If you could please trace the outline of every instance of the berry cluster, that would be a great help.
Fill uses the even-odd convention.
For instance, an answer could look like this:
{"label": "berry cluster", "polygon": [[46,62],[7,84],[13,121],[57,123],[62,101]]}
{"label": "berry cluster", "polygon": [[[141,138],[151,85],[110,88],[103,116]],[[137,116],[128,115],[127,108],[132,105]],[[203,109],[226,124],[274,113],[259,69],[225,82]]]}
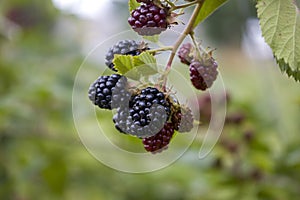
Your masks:
{"label": "berry cluster", "polygon": [[170,142],[175,130],[182,132],[189,132],[193,126],[193,117],[190,109],[173,102],[169,96],[155,87],[148,87],[141,89],[133,88],[129,89],[128,85],[127,78],[118,74],[113,74],[110,76],[101,76],[93,83],[91,85],[88,92],[88,97],[93,104],[103,109],[112,109],[117,108],[117,111],[113,118],[113,120],[115,127],[119,132],[135,136],[143,139],[144,148],[148,151],[153,152],[164,149]]}
{"label": "berry cluster", "polygon": [[[109,76],[99,76],[90,86],[88,92],[88,96],[91,102],[100,108],[110,110],[117,109],[117,111],[113,117],[113,121],[117,130],[122,133],[135,136],[139,138],[143,139],[144,148],[148,151],[155,152],[165,149],[171,140],[175,130],[179,132],[189,132],[193,126],[193,118],[191,112],[186,115],[186,108],[181,106],[173,101],[164,91],[154,87],[136,88],[138,87],[129,87],[130,84],[125,76],[118,74],[113,74]],[[105,64],[114,71],[118,71],[114,67],[113,60],[116,55],[129,55],[136,56],[140,54],[141,52],[149,50],[148,46],[143,42],[139,42],[132,40],[121,40],[111,47],[108,51],[105,57]]]}
{"label": "berry cluster", "polygon": [[[109,76],[101,76],[91,84],[88,92],[88,96],[91,102],[100,108],[109,110],[116,109],[112,120],[115,128],[121,133],[128,135],[134,136],[142,140],[145,150],[153,153],[160,152],[168,147],[168,145],[176,132],[182,133],[189,132],[193,129],[194,118],[191,110],[188,106],[180,104],[175,96],[172,96],[173,92],[167,90],[167,79],[168,73],[162,73],[158,78],[153,76],[155,83],[144,84],[150,80],[148,76],[152,76],[153,73],[144,77],[135,79],[130,73],[126,78],[124,74],[129,71],[135,75],[141,73],[135,69],[141,65],[149,66],[157,61],[154,57],[157,52],[170,50],[177,51],[178,45],[175,45],[171,48],[164,47],[154,50],[150,50],[146,43],[133,40],[121,40],[112,46],[105,55],[105,65],[116,73]],[[177,2],[154,0],[136,0],[137,6],[131,12],[128,21],[133,30],[142,36],[151,36],[159,34],[166,30],[172,24],[177,24],[176,17],[184,13],[182,12],[176,13],[174,10],[194,5],[199,2],[194,2],[177,6],[174,4]],[[195,45],[188,43],[182,45],[178,52],[178,56],[181,62],[189,66],[191,81],[194,87],[200,90],[205,90],[211,86],[218,76],[217,64],[211,55]],[[170,69],[174,56],[170,56],[168,64],[165,71]],[[179,36],[177,43],[182,43],[185,37]],[[130,78],[138,80],[130,82]],[[191,31],[193,31],[190,23]]]}
{"label": "berry cluster", "polygon": [[119,132],[136,136],[143,139],[144,148],[148,151],[153,152],[164,149],[170,142],[175,130],[182,132],[190,132],[193,126],[193,117],[190,109],[186,107],[181,107],[173,102],[171,100],[166,94],[153,87],[148,87],[141,90],[136,89],[130,92],[127,86],[127,79],[123,76],[114,74],[110,76],[100,76],[90,87],[88,94],[89,94],[89,98],[93,103],[101,108],[108,109],[117,108],[117,113],[114,115],[113,120],[115,127]]}

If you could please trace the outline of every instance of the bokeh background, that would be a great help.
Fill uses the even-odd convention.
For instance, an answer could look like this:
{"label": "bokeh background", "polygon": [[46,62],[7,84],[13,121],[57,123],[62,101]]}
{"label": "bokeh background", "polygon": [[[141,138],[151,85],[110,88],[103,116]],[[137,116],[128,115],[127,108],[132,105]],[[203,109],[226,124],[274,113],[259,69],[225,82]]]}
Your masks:
{"label": "bokeh background", "polygon": [[[231,0],[206,20],[195,32],[205,45],[218,48],[214,53],[227,91],[228,109],[225,127],[219,140],[212,152],[204,159],[198,160],[198,154],[210,117],[210,101],[208,93],[199,92],[199,97],[194,101],[200,105],[202,120],[197,137],[185,154],[170,166],[155,172],[142,174],[129,174],[117,171],[104,165],[93,157],[82,145],[74,125],[72,113],[72,91],[76,74],[90,50],[110,36],[130,29],[125,19],[129,16],[126,0],[99,1],[85,0],[1,0],[0,5],[0,199],[6,200],[59,199],[93,200],[106,199],[186,199],[190,200],[235,199],[251,200],[258,199],[282,200],[287,199],[298,199],[300,192],[300,85],[280,72],[260,34],[255,8],[253,1]],[[85,65],[99,70],[99,76],[104,68],[104,55],[86,60]],[[113,129],[110,119],[103,115],[99,117],[107,121],[107,127]],[[86,74],[86,82],[93,82],[95,74]],[[176,60],[174,67],[181,69],[185,67]],[[135,140],[126,145],[140,145]],[[180,31],[182,25],[173,29]],[[186,22],[187,18],[181,17],[182,21]],[[168,148],[181,148],[174,145]]]}

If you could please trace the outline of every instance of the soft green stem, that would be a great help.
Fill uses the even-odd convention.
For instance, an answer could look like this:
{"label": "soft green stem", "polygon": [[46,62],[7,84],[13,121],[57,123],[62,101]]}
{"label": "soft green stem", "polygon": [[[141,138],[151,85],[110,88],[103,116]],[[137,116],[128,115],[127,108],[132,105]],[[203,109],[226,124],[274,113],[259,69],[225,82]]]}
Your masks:
{"label": "soft green stem", "polygon": [[195,58],[200,58],[201,53],[199,45],[195,39],[194,34],[195,33],[190,33],[190,36],[193,43],[196,48],[196,54]]}
{"label": "soft green stem", "polygon": [[149,53],[154,53],[162,51],[168,51],[173,49],[173,47],[171,46],[165,46],[167,47],[163,47],[151,50],[148,50]]}

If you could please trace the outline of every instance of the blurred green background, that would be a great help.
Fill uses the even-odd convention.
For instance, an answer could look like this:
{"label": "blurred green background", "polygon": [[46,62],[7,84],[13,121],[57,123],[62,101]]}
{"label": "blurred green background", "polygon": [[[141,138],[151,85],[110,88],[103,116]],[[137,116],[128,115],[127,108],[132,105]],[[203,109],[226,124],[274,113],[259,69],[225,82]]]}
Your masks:
{"label": "blurred green background", "polygon": [[[256,37],[259,33],[250,25],[255,14],[254,2],[248,1],[231,0],[201,25],[197,33],[204,43],[216,47],[215,56],[219,64],[219,69],[229,96],[227,119],[221,138],[209,156],[201,160],[197,157],[208,123],[205,118],[209,118],[210,113],[204,109],[202,125],[196,139],[186,153],[178,160],[170,166],[155,172],[143,174],[128,174],[111,169],[102,164],[90,155],[82,144],[74,126],[72,112],[72,92],[76,73],[90,49],[98,42],[120,31],[130,29],[125,20],[128,16],[126,1],[107,1],[107,11],[101,10],[93,17],[78,14],[72,9],[61,10],[49,0],[1,0],[0,5],[0,167],[0,200],[61,199],[96,199],[171,199],[206,200],[259,199],[274,200],[297,199],[300,195],[300,85],[280,72],[275,63]],[[96,60],[88,61],[87,65],[104,70],[103,54]],[[210,108],[206,93],[199,92],[199,103],[204,108]],[[181,68],[184,66],[176,62],[174,67]],[[87,82],[93,82],[90,77],[86,77]],[[107,16],[113,16],[110,23]]]}

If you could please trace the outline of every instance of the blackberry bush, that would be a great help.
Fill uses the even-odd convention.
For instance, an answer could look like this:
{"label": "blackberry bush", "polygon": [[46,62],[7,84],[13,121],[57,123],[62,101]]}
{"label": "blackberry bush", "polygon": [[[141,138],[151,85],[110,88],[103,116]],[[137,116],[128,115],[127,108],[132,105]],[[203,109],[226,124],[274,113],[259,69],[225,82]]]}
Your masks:
{"label": "blackberry bush", "polygon": [[107,53],[105,57],[105,63],[108,67],[114,71],[118,71],[114,68],[114,64],[112,62],[116,54],[126,55],[130,55],[134,56],[138,55],[142,52],[149,49],[146,44],[142,42],[138,42],[134,40],[121,40],[110,48]]}
{"label": "blackberry bush", "polygon": [[174,133],[173,123],[166,123],[162,129],[156,134],[153,136],[146,138],[144,138],[142,142],[143,142],[144,147],[146,150],[146,151],[154,153],[160,150],[164,150],[170,142]]}
{"label": "blackberry bush", "polygon": [[128,22],[134,31],[135,31],[140,35],[144,35],[149,36],[159,34],[164,31],[166,30],[169,25],[167,18],[169,14],[168,8],[162,7],[160,7],[154,4],[150,3],[151,4],[144,4],[139,7],[131,12],[131,16],[129,17]]}
{"label": "blackberry bush", "polygon": [[[189,66],[191,83],[198,89],[204,90],[210,87],[217,77],[217,69],[218,65],[212,57],[211,52],[206,52],[199,46],[194,36],[194,29],[199,23],[199,13],[202,8],[203,1],[187,1],[178,5],[178,1],[148,0],[129,0],[129,5],[131,12],[128,21],[133,30],[142,36],[152,36],[160,34],[173,24],[178,24],[177,17],[184,14],[184,9],[195,5],[194,12],[185,28],[184,33],[180,35],[174,45],[166,46],[160,40],[159,48],[150,50],[144,42],[138,42],[134,40],[122,40],[118,42],[109,49],[105,56],[105,64],[111,69],[120,73],[109,76],[100,76],[90,87],[88,92],[89,98],[94,104],[103,109],[116,109],[112,120],[115,127],[119,132],[140,138],[146,151],[154,153],[159,152],[166,149],[176,131],[181,132],[188,132],[192,131],[194,118],[191,109],[186,106],[181,106],[177,100],[176,93],[172,91],[167,87],[168,77],[176,52],[181,62]],[[157,69],[158,65],[155,56],[158,52],[171,51],[167,64],[164,71]],[[181,45],[184,40],[188,34],[193,42]],[[158,41],[156,37],[144,37],[151,42]]]}
{"label": "blackberry bush", "polygon": [[101,76],[92,84],[91,85],[88,92],[88,96],[92,103],[104,109],[109,109],[116,108],[121,106],[127,102],[130,96],[130,94],[127,90],[127,78],[123,76],[116,74],[114,74],[110,76]]}

